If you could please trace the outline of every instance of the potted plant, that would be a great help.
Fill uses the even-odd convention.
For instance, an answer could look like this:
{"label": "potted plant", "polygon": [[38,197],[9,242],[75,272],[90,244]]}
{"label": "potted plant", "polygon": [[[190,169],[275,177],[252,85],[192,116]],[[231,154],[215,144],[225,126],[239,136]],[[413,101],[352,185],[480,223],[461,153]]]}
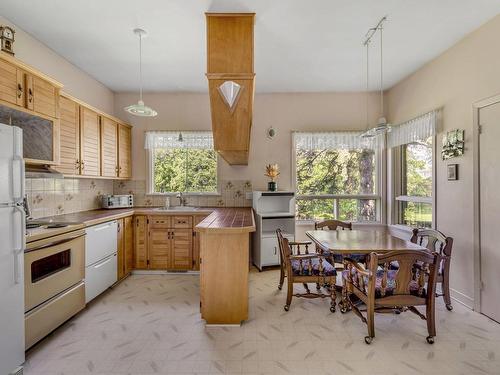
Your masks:
{"label": "potted plant", "polygon": [[268,190],[271,191],[277,191],[277,184],[275,180],[279,175],[280,174],[278,164],[270,164],[266,166],[266,171],[265,175],[269,177],[271,180],[268,184]]}

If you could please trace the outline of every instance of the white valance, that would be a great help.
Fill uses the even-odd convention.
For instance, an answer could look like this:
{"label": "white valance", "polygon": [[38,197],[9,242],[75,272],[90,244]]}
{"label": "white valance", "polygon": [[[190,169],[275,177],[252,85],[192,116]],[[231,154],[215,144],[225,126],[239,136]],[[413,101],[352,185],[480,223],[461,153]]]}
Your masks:
{"label": "white valance", "polygon": [[212,132],[208,131],[147,131],[145,134],[145,149],[162,148],[168,149],[179,148],[202,149],[214,149]]}
{"label": "white valance", "polygon": [[438,132],[438,126],[441,116],[441,109],[437,109],[396,126],[393,126],[391,131],[388,135],[388,147],[395,147],[419,141],[425,141],[428,137],[433,136]]}
{"label": "white valance", "polygon": [[370,149],[374,150],[382,147],[383,143],[383,139],[379,136],[371,138],[364,138],[360,137],[361,132],[294,132],[296,149],[297,148],[313,150],[332,149],[361,150],[364,149]]}

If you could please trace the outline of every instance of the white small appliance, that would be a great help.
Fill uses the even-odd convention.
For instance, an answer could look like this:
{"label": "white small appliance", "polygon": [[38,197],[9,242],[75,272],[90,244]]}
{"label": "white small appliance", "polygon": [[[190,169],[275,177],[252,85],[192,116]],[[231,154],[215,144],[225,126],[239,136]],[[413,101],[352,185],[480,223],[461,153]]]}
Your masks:
{"label": "white small appliance", "polygon": [[110,209],[117,208],[122,208],[133,207],[133,195],[129,194],[130,195],[103,195],[102,198],[102,208]]}
{"label": "white small appliance", "polygon": [[0,238],[2,242],[0,250],[0,374],[9,374],[22,373],[21,367],[25,360],[24,295],[24,274],[25,224],[25,212],[22,205],[24,196],[24,168],[22,130],[20,128],[0,123]]}
{"label": "white small appliance", "polygon": [[86,229],[85,258],[85,286],[86,304],[114,284],[117,280],[117,221],[113,221],[93,226]]}

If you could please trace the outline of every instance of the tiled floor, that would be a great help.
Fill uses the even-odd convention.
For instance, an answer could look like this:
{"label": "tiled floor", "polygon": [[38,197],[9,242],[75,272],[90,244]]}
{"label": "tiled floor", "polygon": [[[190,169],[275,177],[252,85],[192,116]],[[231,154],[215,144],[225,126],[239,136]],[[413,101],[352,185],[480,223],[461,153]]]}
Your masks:
{"label": "tiled floor", "polygon": [[198,277],[194,275],[134,275],[93,303],[84,311],[30,351],[27,356],[25,374],[106,374],[239,373],[359,374],[500,374],[500,325],[455,303],[453,312],[446,311],[440,299],[438,306],[438,332],[435,345],[426,344],[426,323],[411,313],[396,315],[380,314],[376,316],[376,337],[370,347],[363,342],[367,329],[352,312],[343,315],[339,312],[330,314],[328,300],[306,300],[294,299],[289,313],[283,311],[285,292],[276,290],[278,271],[252,272],[250,286],[250,319],[240,328],[205,327],[198,311]]}

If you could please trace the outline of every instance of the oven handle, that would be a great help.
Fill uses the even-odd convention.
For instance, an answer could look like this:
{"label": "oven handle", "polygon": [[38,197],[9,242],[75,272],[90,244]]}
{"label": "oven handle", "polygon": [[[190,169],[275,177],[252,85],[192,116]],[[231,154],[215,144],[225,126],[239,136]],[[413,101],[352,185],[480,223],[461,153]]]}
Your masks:
{"label": "oven handle", "polygon": [[40,250],[51,247],[66,243],[81,237],[85,236],[85,234],[82,234],[74,236],[71,237],[56,241],[43,245],[37,246],[39,247],[32,248],[26,251],[27,252],[31,252],[36,250]]}

